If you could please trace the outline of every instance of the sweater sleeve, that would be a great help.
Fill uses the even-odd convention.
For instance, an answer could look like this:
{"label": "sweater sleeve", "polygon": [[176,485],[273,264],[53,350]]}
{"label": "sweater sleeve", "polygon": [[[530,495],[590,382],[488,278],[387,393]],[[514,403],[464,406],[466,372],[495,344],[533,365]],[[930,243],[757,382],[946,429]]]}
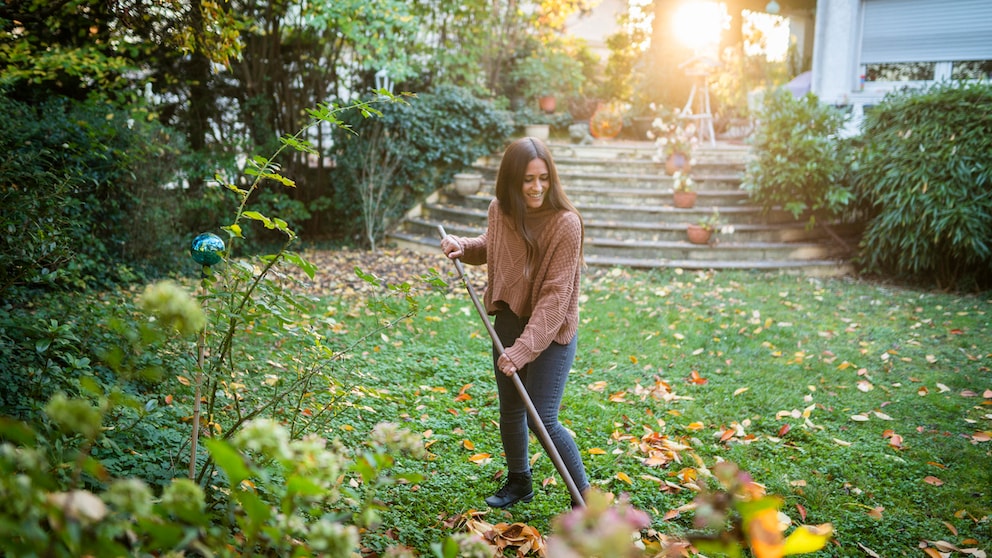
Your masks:
{"label": "sweater sleeve", "polygon": [[506,349],[506,355],[519,368],[531,362],[555,340],[565,323],[570,310],[577,311],[573,307],[576,303],[577,275],[580,269],[582,233],[580,219],[573,213],[567,212],[556,226],[553,245],[549,246],[539,270],[539,283],[535,284],[533,311],[523,332],[513,345]]}
{"label": "sweater sleeve", "polygon": [[[473,265],[481,265],[487,263],[487,241],[489,232],[488,228],[482,235],[475,237],[461,237],[455,236],[455,238],[463,248],[464,254],[460,259],[465,263]],[[498,210],[496,200],[492,200],[488,209],[488,221],[491,225],[494,221],[493,216],[493,212]]]}

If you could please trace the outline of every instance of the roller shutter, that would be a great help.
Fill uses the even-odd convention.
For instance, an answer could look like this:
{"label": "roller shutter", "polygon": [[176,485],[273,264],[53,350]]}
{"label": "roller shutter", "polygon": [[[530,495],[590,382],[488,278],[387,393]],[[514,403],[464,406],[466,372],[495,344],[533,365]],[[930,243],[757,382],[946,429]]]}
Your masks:
{"label": "roller shutter", "polygon": [[992,0],[863,0],[863,18],[861,64],[912,62],[929,62],[992,59]]}

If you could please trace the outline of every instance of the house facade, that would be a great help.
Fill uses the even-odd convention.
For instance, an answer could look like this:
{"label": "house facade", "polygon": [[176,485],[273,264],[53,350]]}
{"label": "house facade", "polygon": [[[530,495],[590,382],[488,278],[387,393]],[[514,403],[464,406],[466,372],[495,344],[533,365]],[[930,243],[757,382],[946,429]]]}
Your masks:
{"label": "house facade", "polygon": [[989,79],[992,75],[992,0],[818,0],[816,6],[812,66],[811,89],[824,103],[851,107],[858,118],[865,108],[878,103],[888,92],[906,87],[916,87],[951,79]]}

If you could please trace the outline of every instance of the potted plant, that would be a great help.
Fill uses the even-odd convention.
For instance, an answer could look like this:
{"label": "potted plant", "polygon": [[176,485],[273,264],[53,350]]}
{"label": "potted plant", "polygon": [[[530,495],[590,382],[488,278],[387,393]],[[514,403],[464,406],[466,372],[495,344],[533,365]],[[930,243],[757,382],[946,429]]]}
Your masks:
{"label": "potted plant", "polygon": [[660,116],[654,120],[651,136],[655,137],[655,143],[657,150],[656,161],[664,162],[666,174],[673,175],[677,170],[687,174],[691,168],[693,152],[698,140],[695,134],[695,125],[691,124],[684,126],[678,115],[678,110],[669,117]]}
{"label": "potted plant", "polygon": [[677,208],[681,208],[685,209],[694,207],[697,196],[695,189],[695,184],[688,173],[684,173],[681,171],[677,171],[672,175],[673,181],[673,205]]}
{"label": "potted plant", "polygon": [[557,108],[557,99],[568,99],[577,96],[582,86],[584,79],[581,62],[570,55],[562,44],[553,43],[538,48],[517,62],[510,74],[511,80],[517,84],[518,90],[527,100],[534,103],[547,113],[553,113]]}
{"label": "potted plant", "polygon": [[623,126],[623,117],[622,112],[615,103],[607,103],[599,106],[591,118],[589,124],[590,133],[594,138],[609,139],[613,139],[619,134]]}
{"label": "potted plant", "polygon": [[687,236],[690,243],[697,244],[709,244],[713,235],[721,225],[718,210],[714,208],[713,213],[709,216],[701,219],[695,223],[687,225]]}

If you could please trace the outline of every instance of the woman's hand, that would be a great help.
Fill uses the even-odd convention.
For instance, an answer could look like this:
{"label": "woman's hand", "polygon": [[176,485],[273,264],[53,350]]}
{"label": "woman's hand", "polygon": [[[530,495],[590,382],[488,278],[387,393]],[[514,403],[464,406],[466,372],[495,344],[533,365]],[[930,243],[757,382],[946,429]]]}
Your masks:
{"label": "woman's hand", "polygon": [[440,246],[445,255],[451,259],[456,259],[462,257],[464,254],[463,250],[459,242],[451,235],[447,235],[441,239]]}
{"label": "woman's hand", "polygon": [[504,354],[499,356],[497,362],[497,366],[502,373],[509,377],[514,375],[517,371],[516,367],[510,359]]}

